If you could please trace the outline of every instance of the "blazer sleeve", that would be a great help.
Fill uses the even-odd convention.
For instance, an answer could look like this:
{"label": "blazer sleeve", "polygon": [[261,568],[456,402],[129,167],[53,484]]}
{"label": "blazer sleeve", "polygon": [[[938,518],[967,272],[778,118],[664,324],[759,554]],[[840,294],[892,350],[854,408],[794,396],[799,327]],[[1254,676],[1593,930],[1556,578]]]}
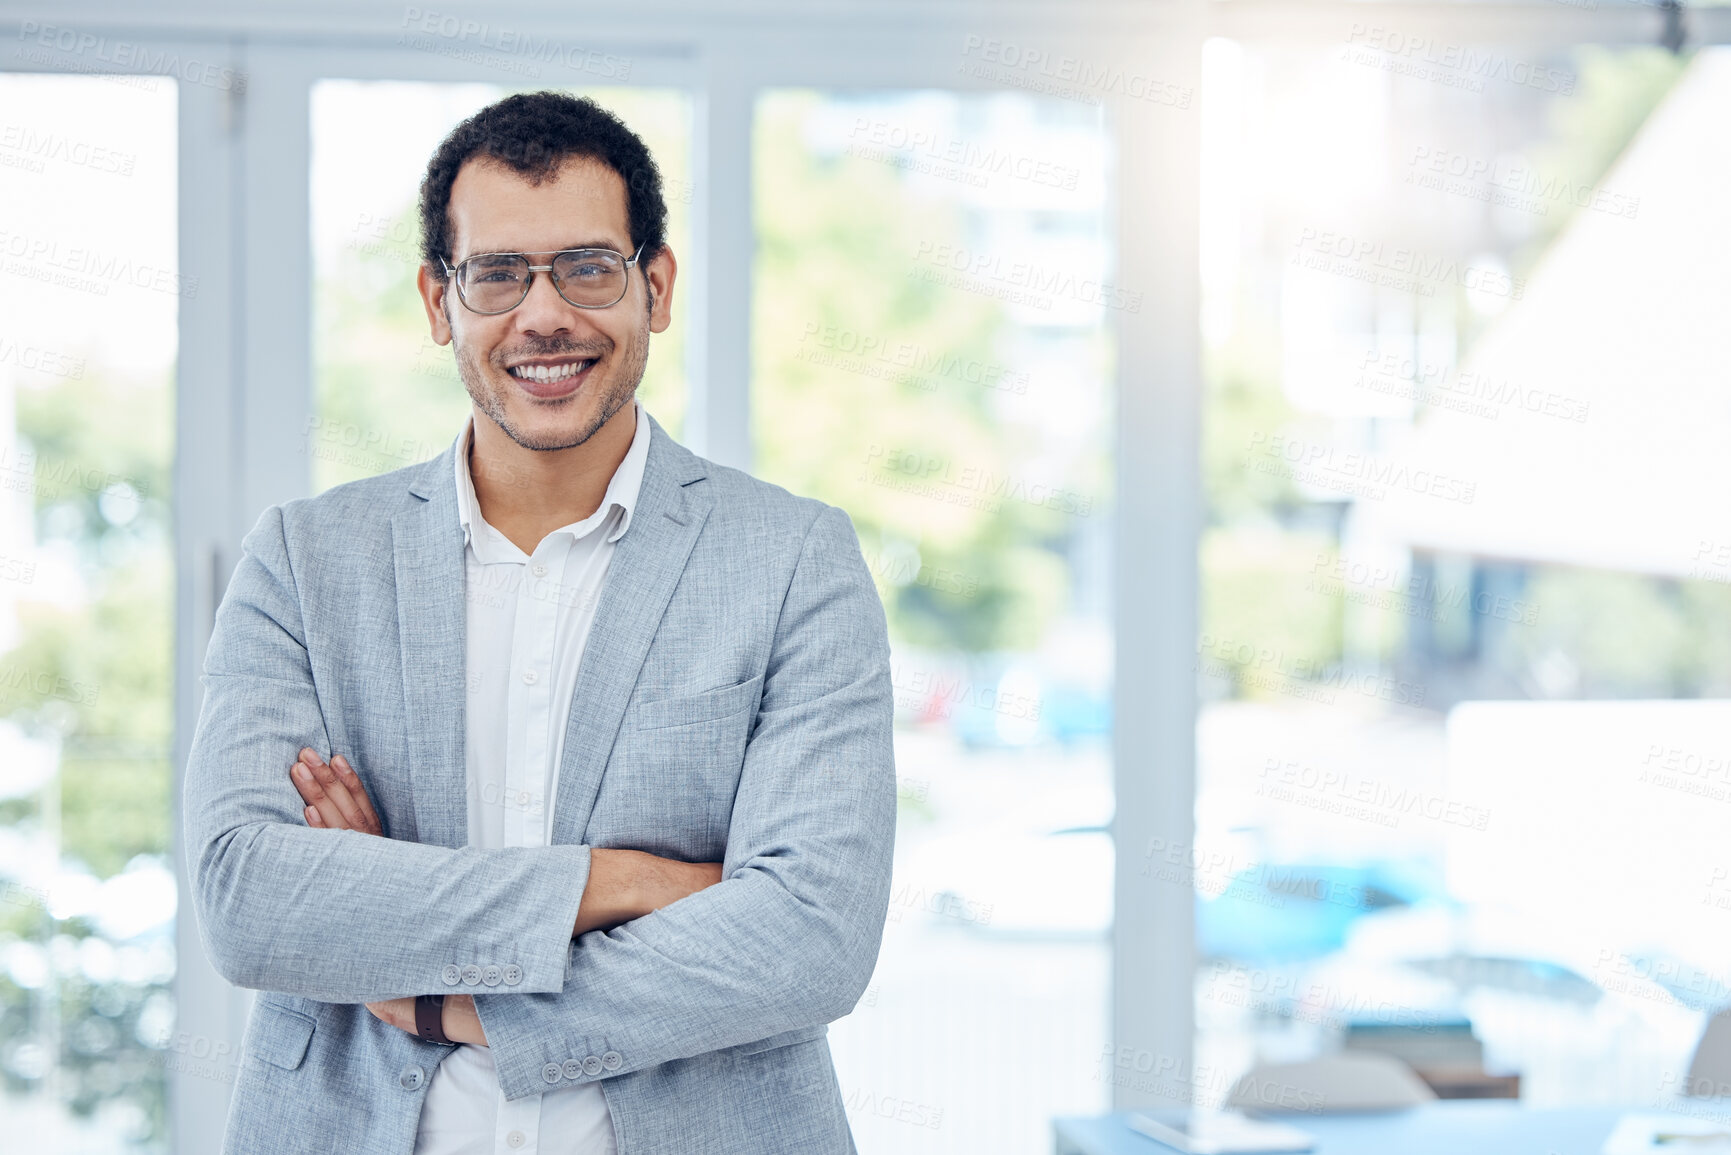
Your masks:
{"label": "blazer sleeve", "polygon": [[590,850],[584,846],[492,850],[454,849],[308,826],[288,772],[304,745],[333,757],[307,654],[304,615],[284,528],[284,509],[273,505],[243,541],[243,554],[220,606],[203,666],[204,695],[183,781],[184,844],[200,941],[220,975],[239,986],[347,1003],[450,990],[463,967],[497,965],[524,992],[558,991],[564,983],[571,933],[588,875]]}
{"label": "blazer sleeve", "polygon": [[587,1082],[826,1023],[850,1012],[868,985],[879,950],[890,893],[896,802],[889,646],[884,612],[848,517],[825,505],[808,530],[776,626],[756,723],[746,746],[720,883],[610,930],[586,932],[574,942],[564,987],[558,993],[479,993],[475,999],[503,1091],[510,1100],[559,1085]]}

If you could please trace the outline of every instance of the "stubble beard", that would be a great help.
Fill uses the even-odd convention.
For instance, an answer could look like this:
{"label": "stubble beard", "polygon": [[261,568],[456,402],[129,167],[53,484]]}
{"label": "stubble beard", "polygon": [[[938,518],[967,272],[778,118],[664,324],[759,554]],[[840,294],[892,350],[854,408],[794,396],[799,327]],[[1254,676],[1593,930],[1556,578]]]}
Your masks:
{"label": "stubble beard", "polygon": [[[599,413],[583,428],[574,434],[533,435],[520,428],[508,416],[503,392],[495,388],[471,349],[460,341],[456,342],[455,358],[461,379],[474,404],[491,419],[518,445],[534,451],[555,451],[583,445],[627,404],[633,400],[646,368],[650,331],[646,319],[632,335],[623,360],[615,365],[611,381],[604,382]],[[546,355],[598,353],[593,347],[562,340],[543,343],[538,351]],[[589,387],[587,381],[581,390],[564,401],[567,406],[577,402]],[[495,365],[499,374],[509,376],[502,365]]]}

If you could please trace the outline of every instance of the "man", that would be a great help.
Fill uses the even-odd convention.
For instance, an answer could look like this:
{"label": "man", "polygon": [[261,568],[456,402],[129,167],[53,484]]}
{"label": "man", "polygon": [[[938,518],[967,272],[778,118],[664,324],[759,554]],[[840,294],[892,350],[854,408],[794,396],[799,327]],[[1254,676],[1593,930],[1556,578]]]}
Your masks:
{"label": "man", "polygon": [[552,92],[510,96],[457,127],[432,158],[422,188],[423,260],[418,283],[435,340],[452,344],[473,414],[450,448],[432,461],[267,509],[253,529],[218,614],[205,663],[205,697],[186,772],[186,841],[201,939],[219,972],[259,991],[236,1077],[227,1152],[612,1155],[853,1151],[825,1028],[854,1007],[875,965],[888,902],[895,801],[887,634],[882,609],[845,513],[700,459],[675,443],[635,400],[652,334],[668,327],[675,276],[657,170],[641,140],[595,104]]}

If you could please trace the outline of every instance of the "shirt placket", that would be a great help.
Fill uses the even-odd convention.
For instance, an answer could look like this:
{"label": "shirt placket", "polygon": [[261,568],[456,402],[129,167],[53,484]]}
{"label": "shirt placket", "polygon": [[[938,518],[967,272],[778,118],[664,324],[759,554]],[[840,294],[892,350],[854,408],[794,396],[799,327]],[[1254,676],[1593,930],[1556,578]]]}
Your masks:
{"label": "shirt placket", "polygon": [[547,838],[546,810],[551,800],[546,798],[552,762],[554,695],[558,680],[555,660],[560,589],[570,545],[569,534],[555,533],[542,540],[530,560],[520,594],[516,652],[525,656],[516,674],[526,693],[524,761],[520,770],[528,780],[520,784],[514,797],[513,845],[528,846],[544,845]]}
{"label": "shirt placket", "polygon": [[[509,675],[513,708],[508,710],[510,729],[507,747],[505,790],[501,799],[505,846],[519,848],[546,844],[547,783],[551,764],[552,717],[557,673],[554,666],[560,583],[569,546],[569,535],[555,534],[544,538],[525,566],[518,589]],[[515,1101],[508,1100],[501,1089],[497,1101],[494,1155],[534,1155],[538,1150],[542,1095],[535,1095]]]}
{"label": "shirt placket", "polygon": [[[483,768],[475,787],[476,829],[481,833],[480,845],[495,847],[508,845],[505,818],[509,810],[511,768],[521,760],[522,751],[511,735],[520,718],[524,705],[507,656],[502,659],[490,648],[470,672],[471,708],[505,711],[506,756],[495,765]],[[471,595],[478,599],[480,606],[470,608],[471,619],[514,631],[516,600],[525,567],[520,561],[497,558],[495,548],[484,561],[474,555],[469,573]]]}
{"label": "shirt placket", "polygon": [[495,1155],[537,1155],[539,1142],[540,1111],[542,1096],[538,1094],[514,1101],[506,1100],[502,1090],[499,1094],[495,1131]]}

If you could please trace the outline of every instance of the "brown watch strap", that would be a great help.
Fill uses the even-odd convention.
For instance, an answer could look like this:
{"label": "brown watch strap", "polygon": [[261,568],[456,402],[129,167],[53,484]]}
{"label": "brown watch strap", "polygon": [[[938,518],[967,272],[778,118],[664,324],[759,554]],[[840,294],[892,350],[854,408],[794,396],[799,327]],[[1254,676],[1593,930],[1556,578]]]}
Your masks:
{"label": "brown watch strap", "polygon": [[422,1039],[445,1045],[453,1045],[451,1040],[444,1034],[442,1023],[442,1012],[445,995],[417,995],[415,1002],[415,1016],[417,1032]]}

